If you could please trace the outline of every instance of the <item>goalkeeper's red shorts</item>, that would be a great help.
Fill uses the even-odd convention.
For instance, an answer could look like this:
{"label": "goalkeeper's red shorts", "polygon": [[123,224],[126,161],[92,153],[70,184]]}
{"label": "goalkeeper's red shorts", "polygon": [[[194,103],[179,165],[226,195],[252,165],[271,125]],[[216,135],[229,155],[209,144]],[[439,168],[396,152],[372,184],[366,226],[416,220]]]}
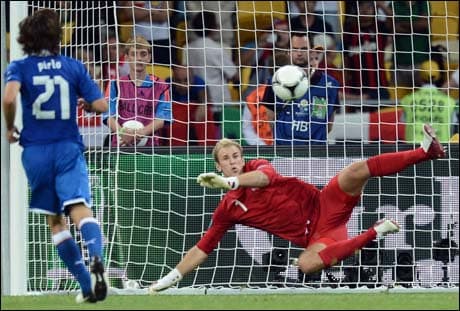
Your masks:
{"label": "goalkeeper's red shorts", "polygon": [[351,216],[353,209],[359,201],[361,196],[351,196],[340,189],[337,175],[320,191],[320,213],[310,240],[309,245],[318,242],[328,245],[348,238],[348,234],[346,226]]}

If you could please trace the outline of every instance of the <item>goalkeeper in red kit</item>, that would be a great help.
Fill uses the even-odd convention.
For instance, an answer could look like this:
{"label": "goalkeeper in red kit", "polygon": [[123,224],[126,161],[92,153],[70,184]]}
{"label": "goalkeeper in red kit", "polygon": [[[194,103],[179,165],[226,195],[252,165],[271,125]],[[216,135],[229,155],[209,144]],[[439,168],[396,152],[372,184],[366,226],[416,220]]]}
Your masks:
{"label": "goalkeeper in red kit", "polygon": [[224,189],[228,191],[214,212],[210,227],[197,244],[191,248],[173,270],[150,286],[149,292],[154,293],[165,289],[175,284],[205,261],[227,231],[236,224],[240,224],[260,229],[268,232],[304,248],[297,261],[299,269],[306,275],[334,265],[355,253],[372,240],[399,231],[399,226],[395,221],[387,219],[379,221],[365,232],[353,238],[348,238],[346,226],[354,208],[359,201],[363,190],[369,178],[394,174],[399,172],[412,165],[425,161],[445,157],[445,152],[435,135],[434,131],[430,125],[424,124],[424,138],[420,148],[406,151],[387,153],[371,157],[351,164],[342,170],[321,189],[294,177],[286,177],[279,175],[269,161],[262,159],[251,160],[245,163],[241,145],[229,139],[222,139],[214,146],[213,155],[217,169],[223,176],[213,173],[205,173],[198,176],[197,181],[203,187]]}

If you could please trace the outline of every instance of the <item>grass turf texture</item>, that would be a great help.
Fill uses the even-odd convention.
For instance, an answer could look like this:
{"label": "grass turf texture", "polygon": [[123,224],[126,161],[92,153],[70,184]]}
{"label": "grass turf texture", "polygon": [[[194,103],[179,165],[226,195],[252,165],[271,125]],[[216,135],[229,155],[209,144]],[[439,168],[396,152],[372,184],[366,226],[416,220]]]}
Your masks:
{"label": "grass turf texture", "polygon": [[186,310],[228,310],[232,309],[247,310],[291,310],[295,309],[312,310],[459,310],[459,292],[455,293],[410,293],[328,294],[308,294],[256,295],[179,295],[175,296],[167,295],[150,296],[146,295],[111,295],[105,301],[94,304],[76,305],[74,295],[15,296],[2,296],[1,303],[1,310],[11,309],[42,310],[52,309],[59,310]]}

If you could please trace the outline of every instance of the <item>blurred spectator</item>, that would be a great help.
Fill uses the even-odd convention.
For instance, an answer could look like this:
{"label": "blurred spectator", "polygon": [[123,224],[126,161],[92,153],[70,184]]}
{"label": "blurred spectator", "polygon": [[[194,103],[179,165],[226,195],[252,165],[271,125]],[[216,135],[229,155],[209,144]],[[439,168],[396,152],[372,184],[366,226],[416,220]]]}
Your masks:
{"label": "blurred spectator", "polygon": [[79,60],[84,64],[88,71],[91,77],[96,83],[100,88],[102,92],[103,91],[102,84],[102,79],[101,70],[100,66],[96,64],[92,50],[88,49],[87,47],[85,48],[81,47],[77,47],[75,50],[75,58]]}
{"label": "blurred spectator", "polygon": [[[339,24],[340,22],[338,17],[340,13],[339,12],[339,6],[338,1],[316,1],[316,4],[314,8],[314,12],[321,14],[323,19],[330,24],[332,28],[335,33],[339,32],[340,29]],[[288,13],[291,18],[298,16],[300,13],[299,9],[296,3],[298,1],[288,1]]]}
{"label": "blurred spectator", "polygon": [[325,34],[318,34],[313,37],[313,47],[322,47],[324,50],[324,52],[321,51],[318,56],[320,57],[319,62],[318,68],[324,69],[326,73],[336,79],[339,83],[341,87],[344,85],[343,69],[338,67],[335,63],[338,53],[335,40],[333,36]]}
{"label": "blurred spectator", "polygon": [[287,1],[288,6],[287,10],[288,9],[289,16],[292,18],[298,16],[300,13],[299,9],[297,5],[297,1]]}
{"label": "blurred spectator", "polygon": [[339,87],[337,80],[318,69],[319,61],[317,57],[317,51],[310,52],[310,43],[306,33],[292,33],[291,38],[291,48],[290,53],[291,63],[304,69],[310,80],[310,87],[306,94],[301,98],[289,103],[283,102],[276,100],[271,87],[266,88],[262,102],[267,108],[274,112],[276,117],[274,134],[275,133],[276,145],[323,144],[327,143],[327,135],[332,129],[335,113],[340,107],[340,102],[338,93]]}
{"label": "blurred spectator", "polygon": [[[137,36],[128,40],[125,51],[126,55],[126,61],[129,63],[130,69],[129,75],[121,76],[119,81],[111,81],[110,86],[107,90],[108,94],[110,107],[108,112],[103,117],[104,121],[110,129],[112,133],[112,146],[117,146],[118,142],[122,146],[132,146],[137,145],[141,141],[146,141],[145,146],[159,145],[159,137],[156,132],[163,127],[166,122],[170,122],[172,119],[169,87],[167,83],[156,76],[147,74],[146,67],[151,61],[150,44],[141,36]],[[124,122],[134,120],[142,123],[143,128],[136,130],[124,127]]]}
{"label": "blurred spectator", "polygon": [[124,16],[128,16],[134,26],[133,35],[134,36],[142,35],[153,47],[153,63],[169,65],[174,61],[175,53],[171,53],[170,15],[172,15],[174,6],[173,1],[119,1],[120,14]]}
{"label": "blurred spectator", "polygon": [[395,87],[402,87],[406,88],[406,92],[413,88],[415,79],[413,75],[414,71],[421,66],[419,65],[430,58],[430,23],[429,18],[430,6],[429,1],[391,1],[391,5],[387,7],[381,6],[385,11],[387,18],[386,22],[387,26],[394,25],[394,32],[395,36],[394,45],[394,62],[395,74],[393,80]]}
{"label": "blurred spectator", "polygon": [[[236,8],[236,1],[186,1],[187,19],[193,22],[197,14],[206,11],[214,13],[216,18],[218,32],[214,32],[213,39],[217,42],[228,48],[235,46],[235,35],[236,31],[234,28],[234,23]],[[197,35],[193,32],[190,33],[189,41],[195,40]]]}
{"label": "blurred spectator", "polygon": [[252,66],[256,73],[260,62],[265,51],[270,48],[273,49],[273,34],[271,29],[264,29],[262,30],[257,30],[255,34],[256,41],[250,41],[240,48],[240,66]]}
{"label": "blurred spectator", "polygon": [[122,76],[128,75],[130,70],[129,64],[125,62],[125,54],[121,48],[119,42],[118,42],[116,33],[113,31],[109,31],[107,35],[107,41],[103,48],[102,65],[102,78],[104,82],[104,91],[105,89],[105,85],[108,85],[108,81],[117,79]]}
{"label": "blurred spectator", "polygon": [[56,1],[57,9],[61,9],[60,13],[61,21],[63,28],[63,39],[62,45],[65,55],[70,55],[75,46],[85,46],[94,52],[94,60],[98,63],[101,59],[102,49],[101,43],[104,39],[107,33],[108,25],[115,25],[115,8],[111,2],[103,1]]}
{"label": "blurred spectator", "polygon": [[298,15],[290,19],[291,31],[298,32],[307,32],[309,36],[311,43],[314,36],[321,33],[326,33],[332,35],[334,35],[331,25],[322,18],[320,13],[315,13],[316,1],[294,1],[299,11]]}
{"label": "blurred spectator", "polygon": [[459,123],[460,117],[460,111],[458,103],[459,80],[459,69],[457,68],[446,80],[443,86],[442,87],[442,91],[454,98],[456,98],[456,104],[457,102],[456,109],[457,122],[454,126],[453,132],[457,133],[455,134],[456,139],[452,140],[458,142]]}
{"label": "blurred spectator", "polygon": [[274,121],[274,117],[273,108],[269,110],[264,103],[265,93],[268,88],[268,94],[271,94],[269,106],[273,107],[274,102],[274,98],[270,83],[273,71],[280,67],[290,63],[289,51],[290,41],[290,37],[288,29],[288,23],[285,21],[277,21],[275,24],[275,49],[271,53],[267,53],[267,61],[269,66],[273,68],[270,72],[270,77],[248,92],[245,98],[246,102],[243,109],[242,124],[242,132],[246,142],[250,145],[273,145],[274,141],[273,135]]}
{"label": "blurred spectator", "polygon": [[263,104],[263,99],[266,89],[272,87],[266,84],[262,84],[251,92],[250,92],[246,98],[246,104],[244,107],[242,120],[243,124],[242,130],[245,141],[250,145],[273,145],[273,129],[274,113]]}
{"label": "blurred spectator", "polygon": [[[381,99],[386,100],[390,98],[388,90],[388,84],[385,68],[384,54],[386,46],[391,42],[390,30],[386,27],[385,22],[376,19],[375,3],[372,1],[359,1],[356,9],[348,9],[352,12],[356,10],[357,14],[348,15],[345,22],[343,39],[344,45],[344,65],[346,94],[352,94],[361,98],[363,105],[356,106],[346,105],[346,111],[351,112],[358,111],[371,112],[379,109],[378,105],[366,105],[366,99]],[[348,6],[356,4],[354,1],[346,4]]]}
{"label": "blurred spectator", "polygon": [[315,9],[315,11],[321,14],[322,14],[322,18],[328,23],[331,25],[332,29],[335,34],[341,33],[342,29],[341,24],[340,26],[341,21],[339,17],[341,13],[340,10],[339,1],[317,1]]}
{"label": "blurred spectator", "polygon": [[[186,17],[185,12],[186,7],[185,2],[187,1],[173,1],[173,5],[175,5],[170,9],[173,9],[172,15],[170,17],[170,27],[173,28],[177,28],[178,24],[182,22],[185,22]],[[175,42],[176,33],[172,31],[171,35]]]}
{"label": "blurred spectator", "polygon": [[310,50],[311,57],[318,59],[319,63],[318,68],[325,71],[329,75],[336,79],[340,86],[339,93],[339,99],[354,100],[362,100],[361,95],[357,95],[350,93],[348,89],[344,87],[344,69],[340,66],[336,65],[338,54],[337,46],[333,36],[328,35],[324,34],[319,34],[314,37],[313,42],[314,49]]}
{"label": "blurred spectator", "polygon": [[[95,82],[99,87],[102,92],[103,90],[103,83],[102,79],[100,66],[96,64],[93,52],[87,47],[77,47],[74,54],[76,59],[80,60],[84,64],[87,69],[90,76]],[[83,105],[79,105],[77,108],[77,121],[81,131],[83,135],[86,127],[96,127],[101,126],[102,121],[101,115],[94,112],[89,112],[85,110]],[[105,132],[101,137],[101,141],[103,136],[105,136]]]}
{"label": "blurred spectator", "polygon": [[274,24],[274,38],[275,44],[274,49],[274,53],[266,52],[263,56],[262,54],[262,59],[267,58],[268,60],[268,65],[274,69],[275,69],[285,64],[286,56],[288,55],[290,46],[289,47],[290,41],[289,22],[286,20],[276,20]]}
{"label": "blurred spectator", "polygon": [[255,34],[258,41],[250,41],[240,48],[240,66],[244,68],[250,67],[250,75],[248,81],[242,81],[242,83],[249,84],[245,92],[251,92],[258,84],[263,83],[272,75],[272,70],[270,70],[268,62],[268,53],[273,52],[273,39],[274,35],[271,30],[266,29],[264,30],[258,30]]}
{"label": "blurred spectator", "polygon": [[458,122],[455,114],[456,104],[455,100],[444,93],[435,86],[436,81],[440,78],[441,74],[438,64],[433,61],[426,61],[421,64],[420,69],[419,89],[412,93],[405,96],[400,102],[404,111],[405,127],[405,137],[407,141],[416,143],[423,140],[424,134],[422,129],[424,123],[430,123],[436,131],[436,135],[441,142],[448,142],[452,134],[451,124]]}
{"label": "blurred spectator", "polygon": [[194,19],[192,26],[197,36],[195,40],[189,42],[186,51],[186,58],[188,67],[193,68],[194,73],[204,80],[208,86],[208,100],[214,104],[213,108],[215,121],[221,121],[223,105],[228,104],[232,102],[228,82],[239,80],[239,73],[228,50],[224,48],[220,42],[216,42],[213,35],[218,30],[217,26],[215,14],[206,11],[201,14],[197,14]]}
{"label": "blurred spectator", "polygon": [[457,68],[445,82],[442,87],[447,89],[450,88],[458,88],[459,86],[459,69]]}
{"label": "blurred spectator", "polygon": [[431,60],[435,62],[436,62],[439,67],[440,74],[440,78],[436,81],[436,86],[441,88],[444,84],[447,78],[447,68],[446,63],[448,52],[447,54],[447,50],[443,45],[437,44],[439,45],[432,46],[431,49]]}
{"label": "blurred spectator", "polygon": [[289,50],[289,26],[287,21],[281,20],[276,20],[274,23],[273,31],[267,29],[262,31],[257,32],[257,42],[250,42],[240,49],[240,62],[241,66],[253,66],[249,82],[250,85],[247,89],[244,96],[250,93],[259,85],[266,82],[273,74],[273,69],[276,65],[276,59],[279,59],[279,54],[287,54]]}
{"label": "blurred spectator", "polygon": [[217,127],[213,119],[213,114],[207,103],[205,81],[193,73],[192,69],[185,66],[174,65],[173,68],[173,76],[165,81],[171,84],[172,113],[174,117],[174,122],[165,128],[165,132],[170,132],[170,146],[204,145],[209,146],[214,145],[218,139]]}

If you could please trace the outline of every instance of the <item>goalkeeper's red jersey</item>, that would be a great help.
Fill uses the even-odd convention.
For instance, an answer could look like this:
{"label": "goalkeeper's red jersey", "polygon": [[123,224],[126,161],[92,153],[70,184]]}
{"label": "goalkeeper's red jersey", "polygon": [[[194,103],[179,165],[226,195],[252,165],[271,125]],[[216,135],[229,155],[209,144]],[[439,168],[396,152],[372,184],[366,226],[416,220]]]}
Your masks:
{"label": "goalkeeper's red jersey", "polygon": [[279,175],[269,161],[261,159],[248,161],[244,168],[244,172],[259,170],[266,174],[270,180],[269,185],[263,188],[251,188],[243,187],[226,193],[213,215],[211,225],[201,240],[197,243],[197,247],[208,254],[214,249],[227,231],[236,224],[241,224],[263,230],[290,241],[301,247],[306,247],[312,231],[317,221],[319,208],[319,189],[312,185],[293,177],[286,177]]}

